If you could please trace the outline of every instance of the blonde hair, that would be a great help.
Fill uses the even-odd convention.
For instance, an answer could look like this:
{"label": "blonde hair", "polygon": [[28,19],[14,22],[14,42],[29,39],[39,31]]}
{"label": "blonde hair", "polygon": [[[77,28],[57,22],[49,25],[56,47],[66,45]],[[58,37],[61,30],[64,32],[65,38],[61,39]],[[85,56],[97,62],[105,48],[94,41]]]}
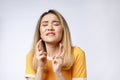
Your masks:
{"label": "blonde hair", "polygon": [[62,15],[58,12],[55,10],[49,10],[49,11],[42,14],[38,21],[35,32],[34,37],[34,39],[32,49],[31,49],[34,54],[33,61],[33,67],[35,70],[36,72],[37,66],[37,61],[35,55],[35,47],[37,43],[41,37],[40,36],[40,26],[42,18],[46,15],[50,13],[51,13],[57,16],[60,21],[63,28],[63,36],[61,42],[64,48],[65,52],[64,60],[63,64],[62,69],[66,70],[70,69],[73,64],[73,59],[74,61],[73,57],[72,50],[71,38],[70,33],[67,22],[66,21]]}

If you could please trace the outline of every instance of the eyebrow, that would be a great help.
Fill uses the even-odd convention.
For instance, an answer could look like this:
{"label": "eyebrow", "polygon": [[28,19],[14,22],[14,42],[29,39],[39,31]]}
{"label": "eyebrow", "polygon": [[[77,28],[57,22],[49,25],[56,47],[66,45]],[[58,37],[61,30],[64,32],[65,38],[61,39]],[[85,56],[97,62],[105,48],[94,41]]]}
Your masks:
{"label": "eyebrow", "polygon": [[48,21],[42,21],[42,23],[48,23]]}
{"label": "eyebrow", "polygon": [[[59,22],[61,21],[55,20],[51,21],[54,22]],[[42,21],[42,23],[48,23],[48,21]]]}
{"label": "eyebrow", "polygon": [[54,20],[56,21],[51,21],[54,22],[61,22],[57,20],[58,21]]}

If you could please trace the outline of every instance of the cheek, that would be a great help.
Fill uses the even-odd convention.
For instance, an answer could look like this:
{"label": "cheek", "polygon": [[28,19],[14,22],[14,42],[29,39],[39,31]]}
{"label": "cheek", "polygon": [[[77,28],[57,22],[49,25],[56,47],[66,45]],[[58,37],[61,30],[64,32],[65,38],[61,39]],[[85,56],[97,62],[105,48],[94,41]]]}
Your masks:
{"label": "cheek", "polygon": [[41,28],[40,29],[40,34],[42,38],[44,35],[45,29]]}
{"label": "cheek", "polygon": [[61,39],[62,39],[63,33],[62,29],[58,29],[58,34]]}

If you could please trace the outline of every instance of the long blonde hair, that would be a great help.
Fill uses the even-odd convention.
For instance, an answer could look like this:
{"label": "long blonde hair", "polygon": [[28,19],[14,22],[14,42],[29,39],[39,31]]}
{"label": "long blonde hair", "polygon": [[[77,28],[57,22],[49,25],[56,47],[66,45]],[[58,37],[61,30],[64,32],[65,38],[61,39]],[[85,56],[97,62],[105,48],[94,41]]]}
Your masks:
{"label": "long blonde hair", "polygon": [[40,32],[40,26],[42,18],[47,14],[51,13],[57,16],[60,21],[63,28],[63,36],[61,42],[64,47],[65,53],[64,60],[63,64],[62,69],[66,70],[70,69],[73,64],[73,59],[74,61],[73,57],[72,50],[71,38],[70,33],[67,22],[66,21],[62,15],[58,12],[55,10],[49,10],[49,11],[42,14],[38,21],[35,32],[34,37],[32,49],[31,49],[34,54],[33,61],[33,67],[35,70],[36,72],[37,66],[37,61],[35,55],[35,47],[37,43],[40,39],[41,38],[40,35],[41,37]]}

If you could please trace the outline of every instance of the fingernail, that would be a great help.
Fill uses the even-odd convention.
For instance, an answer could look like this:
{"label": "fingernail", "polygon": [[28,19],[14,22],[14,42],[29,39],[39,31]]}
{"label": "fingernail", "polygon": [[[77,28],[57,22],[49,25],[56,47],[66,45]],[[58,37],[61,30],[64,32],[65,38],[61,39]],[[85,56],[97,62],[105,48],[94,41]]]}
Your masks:
{"label": "fingernail", "polygon": [[44,53],[45,56],[48,56],[46,55],[48,54]]}
{"label": "fingernail", "polygon": [[55,56],[52,58],[55,59]]}

